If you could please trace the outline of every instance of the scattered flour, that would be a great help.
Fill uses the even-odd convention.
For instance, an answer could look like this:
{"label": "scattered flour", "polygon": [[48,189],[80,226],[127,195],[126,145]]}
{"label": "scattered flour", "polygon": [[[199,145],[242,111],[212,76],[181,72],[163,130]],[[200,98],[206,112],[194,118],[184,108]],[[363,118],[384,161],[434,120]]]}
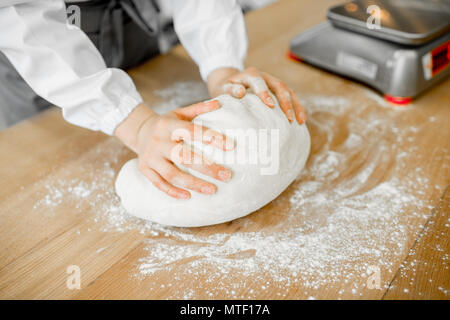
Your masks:
{"label": "scattered flour", "polygon": [[[91,150],[92,158],[108,159],[101,165],[95,166],[88,161],[82,162],[93,181],[80,179],[47,182],[46,192],[36,206],[57,207],[69,198],[77,199],[81,203],[88,204],[99,227],[106,232],[124,232],[136,230],[145,235],[145,250],[136,267],[134,278],[138,281],[150,278],[157,279],[170,272],[163,285],[171,290],[171,298],[258,298],[267,290],[282,299],[293,288],[299,287],[307,290],[298,294],[314,299],[318,290],[326,288],[337,293],[339,297],[360,296],[365,286],[369,266],[378,266],[382,273],[382,287],[388,286],[394,272],[394,263],[405,256],[417,231],[417,218],[423,225],[428,216],[416,213],[431,205],[422,196],[429,187],[420,167],[412,174],[404,175],[402,159],[415,157],[416,145],[407,139],[420,134],[418,126],[404,133],[396,127],[396,112],[363,102],[360,108],[353,108],[355,103],[343,97],[301,96],[309,114],[308,126],[312,137],[312,154],[302,174],[284,193],[261,212],[236,221],[222,228],[217,233],[199,232],[195,229],[170,228],[133,218],[125,213],[113,191],[114,176],[128,151],[111,139]],[[161,113],[205,98],[207,94],[203,83],[184,82],[157,92],[165,102],[155,108]],[[191,283],[183,281],[187,275],[204,280]],[[343,126],[347,133],[337,132]],[[238,297],[235,292],[246,292]]]}
{"label": "scattered flour", "polygon": [[158,90],[154,93],[163,101],[160,104],[152,106],[152,109],[161,114],[170,111],[179,107],[187,106],[196,102],[208,99],[209,95],[206,85],[203,82],[188,81],[184,82],[176,82],[173,86]]}

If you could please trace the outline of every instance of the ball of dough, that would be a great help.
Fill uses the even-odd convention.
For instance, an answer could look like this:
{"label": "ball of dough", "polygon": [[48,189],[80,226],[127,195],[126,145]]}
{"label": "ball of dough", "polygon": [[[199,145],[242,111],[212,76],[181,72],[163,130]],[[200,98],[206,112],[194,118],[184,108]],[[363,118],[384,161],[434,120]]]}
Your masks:
{"label": "ball of dough", "polygon": [[215,162],[231,169],[233,173],[232,179],[226,183],[214,179],[182,166],[178,166],[193,175],[217,185],[217,192],[213,195],[204,195],[191,190],[191,198],[187,200],[175,199],[158,190],[138,169],[138,159],[129,160],[122,168],[118,175],[115,187],[124,208],[132,215],[165,225],[184,227],[193,227],[217,224],[245,216],[262,207],[274,199],[293,182],[304,166],[310,151],[310,138],[307,126],[289,122],[277,103],[274,109],[268,108],[255,94],[249,93],[243,98],[237,99],[226,94],[215,98],[221,102],[221,108],[215,111],[203,114],[195,118],[193,122],[223,133],[228,137],[234,139],[235,147],[234,151],[225,151],[200,143],[192,143],[194,150]]}

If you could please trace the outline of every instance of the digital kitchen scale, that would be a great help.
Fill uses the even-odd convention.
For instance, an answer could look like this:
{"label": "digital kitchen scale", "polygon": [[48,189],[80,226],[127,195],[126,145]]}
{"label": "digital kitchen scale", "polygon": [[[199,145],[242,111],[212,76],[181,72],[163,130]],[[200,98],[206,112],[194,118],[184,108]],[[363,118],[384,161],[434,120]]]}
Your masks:
{"label": "digital kitchen scale", "polygon": [[327,21],[309,29],[292,39],[288,56],[292,59],[305,62],[362,82],[382,92],[390,103],[402,105],[407,104],[420,93],[446,78],[450,73],[450,0],[359,0],[330,8],[327,15]]}

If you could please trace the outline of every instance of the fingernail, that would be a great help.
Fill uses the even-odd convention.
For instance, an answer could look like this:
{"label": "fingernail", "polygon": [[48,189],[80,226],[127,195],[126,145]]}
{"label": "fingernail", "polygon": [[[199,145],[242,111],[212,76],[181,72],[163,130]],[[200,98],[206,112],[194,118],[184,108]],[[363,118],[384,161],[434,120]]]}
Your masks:
{"label": "fingernail", "polygon": [[221,172],[220,170],[218,174],[220,179],[225,182],[229,181],[231,178],[231,173],[230,171],[226,171],[222,170]]}
{"label": "fingernail", "polygon": [[289,121],[292,122],[293,120],[293,114],[292,109],[288,109],[287,112],[287,116]]}
{"label": "fingernail", "polygon": [[234,149],[234,141],[232,139],[226,138],[225,141],[225,150],[229,151]]}
{"label": "fingernail", "polygon": [[269,95],[268,98],[267,96],[265,100],[266,102],[267,103],[273,106],[275,105],[273,100]]}
{"label": "fingernail", "polygon": [[183,193],[185,192],[181,193],[180,194],[181,198],[184,199],[189,199],[190,198],[190,194],[188,193]]}
{"label": "fingernail", "polygon": [[302,111],[301,113],[300,111],[300,118],[302,119],[302,123],[305,123],[307,119],[306,113]]}
{"label": "fingernail", "polygon": [[233,84],[232,91],[233,95],[238,98],[239,97],[240,97],[245,94],[245,88],[240,85],[235,84],[234,86]]}
{"label": "fingernail", "polygon": [[204,186],[201,188],[201,192],[207,194],[214,194],[215,192],[215,188],[208,186]]}

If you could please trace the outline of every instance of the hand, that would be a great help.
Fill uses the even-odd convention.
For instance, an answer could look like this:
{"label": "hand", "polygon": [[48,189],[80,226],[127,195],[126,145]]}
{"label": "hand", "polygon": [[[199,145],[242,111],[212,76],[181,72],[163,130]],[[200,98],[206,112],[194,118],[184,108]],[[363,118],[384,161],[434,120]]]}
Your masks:
{"label": "hand", "polygon": [[225,151],[232,150],[234,146],[233,142],[220,133],[201,126],[195,125],[190,121],[198,115],[218,109],[220,105],[218,101],[210,101],[196,104],[175,110],[164,115],[158,115],[149,108],[141,104],[116,128],[115,135],[139,155],[139,170],[160,190],[175,198],[182,199],[189,199],[191,195],[187,189],[206,194],[214,194],[217,190],[215,185],[184,172],[174,165],[177,163],[221,181],[226,182],[230,180],[232,174],[230,170],[212,162],[193,152],[183,141],[200,141],[206,144],[210,144]]}
{"label": "hand", "polygon": [[306,111],[302,106],[296,93],[280,80],[272,76],[253,67],[251,67],[242,72],[236,69],[230,68],[223,68],[213,71],[208,77],[208,88],[212,97],[227,93],[237,98],[242,98],[246,93],[246,88],[251,88],[255,94],[257,94],[264,103],[271,108],[275,108],[275,104],[269,93],[269,89],[274,93],[278,100],[281,108],[290,122],[293,122],[294,114],[299,124],[303,124],[306,120]]}

